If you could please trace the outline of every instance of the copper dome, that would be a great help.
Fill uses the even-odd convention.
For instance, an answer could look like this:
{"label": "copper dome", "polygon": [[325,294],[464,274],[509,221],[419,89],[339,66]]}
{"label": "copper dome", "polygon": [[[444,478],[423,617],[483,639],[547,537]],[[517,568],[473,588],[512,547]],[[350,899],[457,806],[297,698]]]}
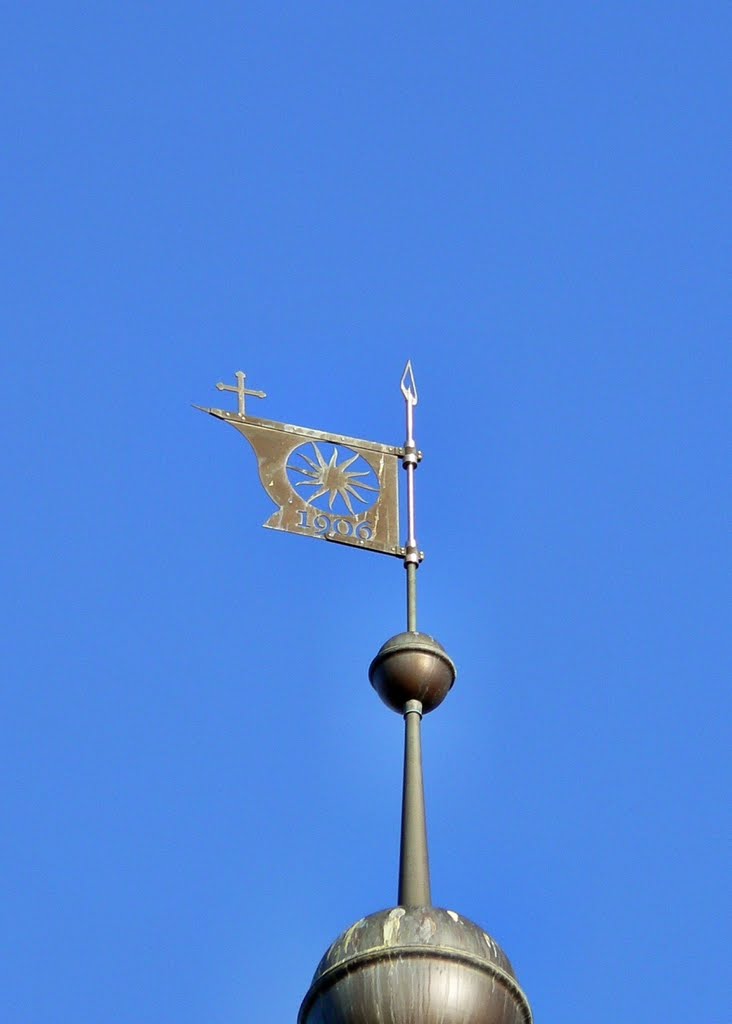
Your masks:
{"label": "copper dome", "polygon": [[532,1024],[531,1007],[516,980],[511,964],[499,946],[477,925],[451,910],[428,907],[397,907],[372,914],[353,925],[334,942],[321,960],[300,1010],[297,1024],[381,1024],[390,1020],[402,1024]]}

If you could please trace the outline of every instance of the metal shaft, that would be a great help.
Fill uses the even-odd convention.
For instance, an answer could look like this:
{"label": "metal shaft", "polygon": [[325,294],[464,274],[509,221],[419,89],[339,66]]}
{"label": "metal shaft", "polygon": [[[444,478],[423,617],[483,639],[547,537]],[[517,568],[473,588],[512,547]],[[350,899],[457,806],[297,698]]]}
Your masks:
{"label": "metal shaft", "polygon": [[406,563],[407,579],[407,628],[409,632],[417,632],[417,564],[413,563]]}
{"label": "metal shaft", "polygon": [[407,474],[407,536],[404,562],[407,573],[407,629],[411,632],[417,632],[417,571],[420,559],[416,537],[415,512],[415,487],[414,476],[420,457],[416,447],[414,436],[414,407],[419,399],[410,360],[408,362],[401,381],[401,389],[406,402],[406,438],[404,447],[403,466]]}
{"label": "metal shaft", "polygon": [[[416,459],[406,458],[404,463],[407,473],[407,500],[408,526],[407,549],[416,548],[415,504],[414,473],[416,469]],[[407,435],[405,443],[405,451],[408,456],[416,451],[414,436],[414,407],[411,401],[407,401]]]}
{"label": "metal shaft", "polygon": [[405,564],[407,575],[407,629],[411,632],[417,632],[417,570],[419,566],[415,519],[415,487],[414,476],[417,466],[416,448],[413,435],[413,405],[408,400],[407,407],[407,438],[405,444],[405,456],[403,464],[407,474],[407,534]]}
{"label": "metal shaft", "polygon": [[421,744],[422,703],[417,700],[411,700],[406,703],[404,711],[405,727],[405,744],[398,902],[399,906],[431,906],[431,894],[426,825]]}

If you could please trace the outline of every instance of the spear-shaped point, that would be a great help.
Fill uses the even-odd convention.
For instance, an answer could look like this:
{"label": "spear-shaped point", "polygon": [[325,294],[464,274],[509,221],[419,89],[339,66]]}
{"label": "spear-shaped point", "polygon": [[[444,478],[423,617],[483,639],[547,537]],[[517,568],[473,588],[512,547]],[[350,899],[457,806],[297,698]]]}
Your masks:
{"label": "spear-shaped point", "polygon": [[415,407],[418,402],[418,395],[411,359],[407,361],[401,381],[401,390],[408,404]]}

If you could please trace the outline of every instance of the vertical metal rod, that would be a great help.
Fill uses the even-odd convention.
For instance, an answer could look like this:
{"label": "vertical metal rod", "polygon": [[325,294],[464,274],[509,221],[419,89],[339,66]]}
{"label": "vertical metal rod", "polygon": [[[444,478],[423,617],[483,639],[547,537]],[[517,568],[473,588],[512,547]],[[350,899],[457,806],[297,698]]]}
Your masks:
{"label": "vertical metal rod", "polygon": [[416,538],[415,491],[414,476],[420,457],[417,451],[414,435],[414,408],[418,401],[416,385],[410,359],[407,363],[401,382],[401,389],[406,402],[406,438],[404,448],[403,466],[407,474],[407,536],[404,562],[407,573],[407,629],[411,632],[417,632],[417,570],[419,566],[419,551]]}
{"label": "vertical metal rod", "polygon": [[[408,524],[407,549],[416,548],[415,505],[415,498],[414,475],[416,468],[416,461],[407,458],[404,463],[407,474],[407,514]],[[410,397],[407,401],[407,435],[405,443],[405,451],[406,455],[416,454],[416,447],[414,437],[414,406]]]}
{"label": "vertical metal rod", "polygon": [[398,904],[402,906],[431,906],[431,895],[422,764],[421,735],[422,703],[416,699],[406,702],[404,713],[405,725],[405,743]]}
{"label": "vertical metal rod", "polygon": [[407,628],[409,632],[417,632],[417,564],[413,563],[406,563],[407,579]]}

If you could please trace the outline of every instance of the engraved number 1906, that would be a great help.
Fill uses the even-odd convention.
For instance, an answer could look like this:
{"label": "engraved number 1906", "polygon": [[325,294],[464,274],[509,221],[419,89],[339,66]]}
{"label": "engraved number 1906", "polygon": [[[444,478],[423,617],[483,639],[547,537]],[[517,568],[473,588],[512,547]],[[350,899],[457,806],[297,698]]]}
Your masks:
{"label": "engraved number 1906", "polygon": [[316,510],[312,508],[298,510],[299,521],[297,526],[314,532],[316,536],[345,537],[366,541],[373,539],[373,527],[367,522],[363,521],[356,523],[344,517],[334,516]]}

